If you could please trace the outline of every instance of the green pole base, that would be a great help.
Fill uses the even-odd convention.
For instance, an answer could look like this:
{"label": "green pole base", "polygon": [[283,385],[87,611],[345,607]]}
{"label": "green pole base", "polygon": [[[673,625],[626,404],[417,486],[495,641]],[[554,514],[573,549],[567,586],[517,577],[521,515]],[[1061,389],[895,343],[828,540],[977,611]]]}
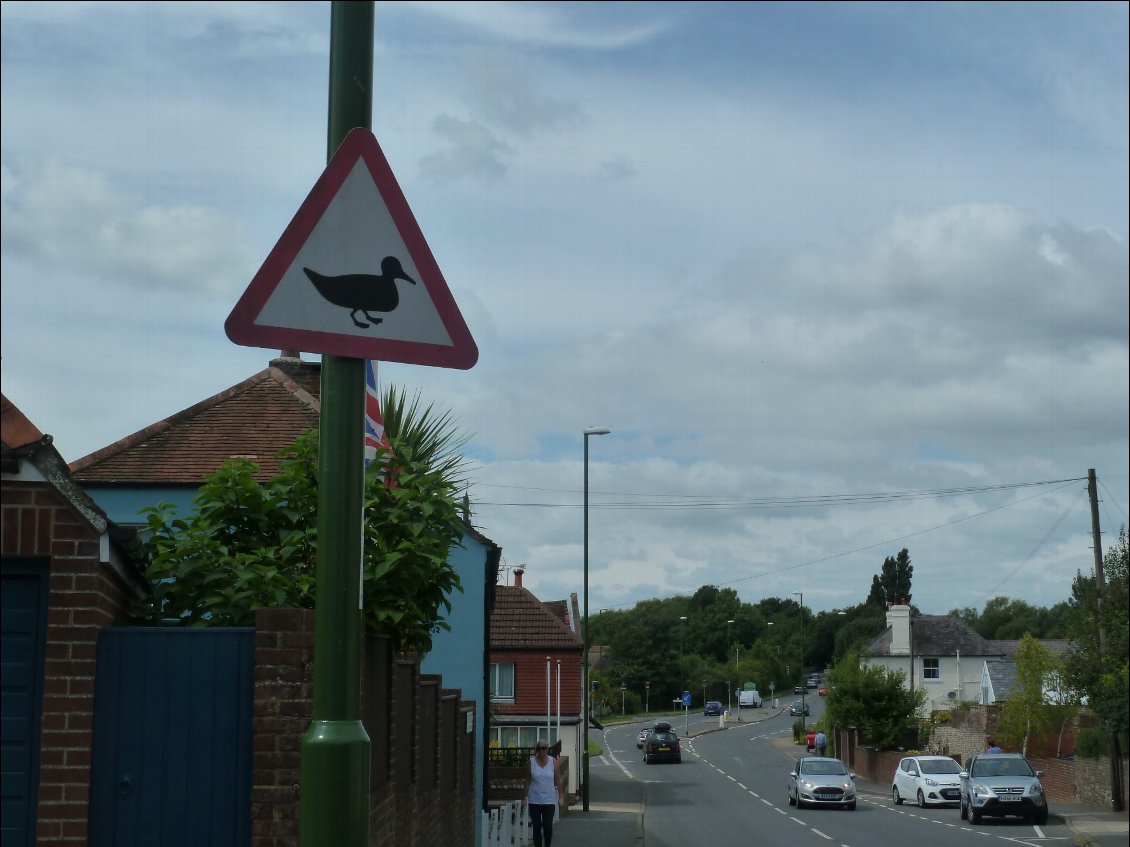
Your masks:
{"label": "green pole base", "polygon": [[371,750],[370,740],[361,721],[313,721],[302,741],[299,822],[299,844],[303,847],[367,847],[369,832],[369,805]]}

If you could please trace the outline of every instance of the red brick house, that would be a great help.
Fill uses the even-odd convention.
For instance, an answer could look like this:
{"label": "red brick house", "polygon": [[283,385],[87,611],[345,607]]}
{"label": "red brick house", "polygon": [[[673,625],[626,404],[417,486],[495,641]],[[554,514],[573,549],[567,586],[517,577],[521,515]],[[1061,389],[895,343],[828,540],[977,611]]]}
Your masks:
{"label": "red brick house", "polygon": [[2,611],[0,615],[3,645],[4,844],[86,844],[91,774],[96,650],[100,629],[113,624],[123,610],[147,592],[134,531],[118,526],[76,483],[49,435],[43,433],[13,404],[0,394],[2,549]]}
{"label": "red brick house", "polygon": [[[495,747],[532,747],[538,738],[548,738],[551,744],[561,741],[561,754],[573,762],[580,762],[582,724],[583,646],[576,613],[565,601],[542,602],[522,585],[523,569],[516,569],[514,586],[496,586],[495,605],[490,618],[490,669],[491,711],[490,746]],[[579,767],[570,767],[567,791],[577,793],[580,778]]]}

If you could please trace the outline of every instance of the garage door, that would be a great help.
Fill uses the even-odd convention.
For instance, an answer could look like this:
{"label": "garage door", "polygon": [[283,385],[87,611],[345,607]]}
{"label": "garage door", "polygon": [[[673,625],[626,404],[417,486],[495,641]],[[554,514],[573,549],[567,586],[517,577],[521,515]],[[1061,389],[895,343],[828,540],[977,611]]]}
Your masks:
{"label": "garage door", "polygon": [[2,566],[2,584],[0,588],[0,733],[0,840],[2,847],[29,847],[34,843],[38,781],[40,723],[46,624],[47,589],[46,564],[4,559]]}

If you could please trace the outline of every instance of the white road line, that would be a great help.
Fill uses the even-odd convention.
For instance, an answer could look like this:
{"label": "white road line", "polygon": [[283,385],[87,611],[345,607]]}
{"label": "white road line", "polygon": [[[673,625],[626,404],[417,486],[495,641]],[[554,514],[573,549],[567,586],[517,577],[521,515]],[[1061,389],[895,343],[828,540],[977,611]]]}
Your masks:
{"label": "white road line", "polygon": [[812,832],[830,841],[832,840],[832,837],[812,827]]}
{"label": "white road line", "polygon": [[789,816],[789,819],[807,828],[809,826],[806,822],[799,819],[793,816]]}

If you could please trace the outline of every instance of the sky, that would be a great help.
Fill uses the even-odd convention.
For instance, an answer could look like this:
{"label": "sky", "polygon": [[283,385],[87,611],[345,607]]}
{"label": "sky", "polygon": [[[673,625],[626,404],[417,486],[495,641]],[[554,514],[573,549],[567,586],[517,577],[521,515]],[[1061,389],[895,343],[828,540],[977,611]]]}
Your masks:
{"label": "sky", "polygon": [[[1127,521],[1130,357],[1128,353],[1128,6],[1124,3],[403,3],[376,3],[373,129],[480,352],[470,370],[382,362],[378,377],[450,412],[464,435],[474,524],[502,549],[503,581],[525,567],[524,584],[546,601],[584,592],[584,429],[610,429],[589,439],[589,610],[630,608],[639,600],[689,595],[705,584],[734,589],[745,602],[797,594],[816,612],[862,603],[884,559],[907,547],[914,567],[913,602],[926,614],[975,607],[999,595],[1045,607],[1068,599],[1074,574],[1094,568],[1086,472],[1096,469],[1104,549]],[[0,106],[2,391],[73,461],[227,388],[264,368],[279,351],[233,345],[223,325],[326,165],[330,3],[0,3]]]}

